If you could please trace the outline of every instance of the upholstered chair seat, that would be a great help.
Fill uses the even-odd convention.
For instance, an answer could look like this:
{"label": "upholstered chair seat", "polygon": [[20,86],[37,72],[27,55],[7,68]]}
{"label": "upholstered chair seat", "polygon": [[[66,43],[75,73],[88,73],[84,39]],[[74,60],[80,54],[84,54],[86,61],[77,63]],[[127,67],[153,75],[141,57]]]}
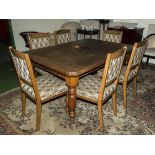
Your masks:
{"label": "upholstered chair seat", "polygon": [[[36,78],[36,80],[38,87],[39,93],[41,100],[44,100],[52,97],[53,96],[59,95],[59,94],[67,91],[67,86],[66,86],[64,81],[59,78],[55,77],[56,76],[45,74],[47,75],[43,75]],[[34,99],[36,99],[34,91],[32,87],[25,83],[23,83],[22,86],[22,90],[28,94]]]}
{"label": "upholstered chair seat", "polygon": [[97,75],[98,77],[102,77],[104,70],[104,68],[101,69],[97,71]]}
{"label": "upholstered chair seat", "polygon": [[[77,95],[80,96],[84,96],[85,98],[89,98],[95,101],[96,103],[98,99],[98,95],[100,94],[98,94],[101,83],[101,79],[98,79],[98,78],[91,75],[89,75],[85,77],[80,80],[77,90]],[[105,90],[103,96],[103,100],[104,100],[116,90],[116,86],[113,84],[110,85],[105,88]]]}

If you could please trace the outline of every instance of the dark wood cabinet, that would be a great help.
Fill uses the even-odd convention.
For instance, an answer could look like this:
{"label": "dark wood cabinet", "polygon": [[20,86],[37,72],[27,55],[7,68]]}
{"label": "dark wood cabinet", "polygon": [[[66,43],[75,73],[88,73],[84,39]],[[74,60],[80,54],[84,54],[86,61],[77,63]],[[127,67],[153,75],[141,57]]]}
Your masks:
{"label": "dark wood cabinet", "polygon": [[135,42],[139,42],[141,41],[143,36],[143,32],[144,28],[140,28],[140,27],[130,29],[125,27],[110,27],[107,29],[114,30],[118,30],[123,32],[122,41],[122,43],[127,44],[134,44]]}

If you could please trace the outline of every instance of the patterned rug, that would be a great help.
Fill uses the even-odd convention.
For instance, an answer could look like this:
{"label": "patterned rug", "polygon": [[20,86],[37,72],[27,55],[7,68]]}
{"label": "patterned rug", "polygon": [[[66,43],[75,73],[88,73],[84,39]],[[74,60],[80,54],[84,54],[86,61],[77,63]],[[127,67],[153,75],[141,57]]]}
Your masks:
{"label": "patterned rug", "polygon": [[139,74],[137,84],[137,96],[138,97],[134,98],[133,93],[133,83],[130,83],[127,91],[128,97],[128,107],[126,113],[124,110],[123,105],[122,90],[122,86],[119,86],[117,90],[117,107],[118,113],[117,117],[113,115],[112,110],[112,100],[110,99],[103,105],[104,121],[104,131],[100,133],[97,129],[97,109],[96,105],[81,100],[77,100],[76,113],[76,117],[74,123],[70,125],[70,121],[68,115],[65,110],[65,97],[59,98],[47,103],[42,106],[42,113],[41,130],[36,132],[35,129],[35,104],[27,99],[27,104],[26,115],[23,119],[21,116],[21,96],[20,92],[18,88],[10,92],[0,95],[0,134],[7,135],[24,135],[22,134],[31,135],[44,135],[48,134],[53,135],[150,135],[155,134],[155,76],[155,66],[147,65],[142,65]]}

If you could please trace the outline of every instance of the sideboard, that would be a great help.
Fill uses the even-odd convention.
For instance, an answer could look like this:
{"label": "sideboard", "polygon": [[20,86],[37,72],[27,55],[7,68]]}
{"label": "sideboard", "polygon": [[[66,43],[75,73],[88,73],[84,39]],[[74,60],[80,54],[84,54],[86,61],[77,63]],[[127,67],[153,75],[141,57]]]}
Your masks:
{"label": "sideboard", "polygon": [[122,27],[118,26],[120,27],[110,27],[107,29],[114,30],[118,30],[123,32],[122,41],[122,43],[127,44],[131,44],[132,46],[135,42],[139,42],[141,41],[143,36],[143,32],[144,28],[137,27],[135,28],[130,28]]}

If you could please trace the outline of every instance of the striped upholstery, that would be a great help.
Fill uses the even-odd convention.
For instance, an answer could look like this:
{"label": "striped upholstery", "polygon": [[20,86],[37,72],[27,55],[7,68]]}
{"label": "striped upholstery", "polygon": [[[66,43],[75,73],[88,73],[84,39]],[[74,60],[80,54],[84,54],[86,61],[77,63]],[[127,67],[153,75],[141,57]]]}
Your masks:
{"label": "striped upholstery", "polygon": [[136,51],[133,59],[132,66],[134,66],[141,63],[141,60],[145,51],[145,46],[143,46],[141,47],[136,49]]}
{"label": "striped upholstery", "polygon": [[28,38],[29,38],[29,41],[31,49],[36,49],[50,46],[50,41],[49,34],[47,33],[33,33],[31,34],[30,34]]}
{"label": "striped upholstery", "polygon": [[[106,83],[107,81],[107,83],[112,80],[115,79],[119,72],[122,66],[122,64],[124,60],[125,55],[124,57],[124,55],[116,59],[110,61],[108,72],[107,77]],[[100,69],[97,73],[98,76],[101,77],[102,77],[104,70],[105,69]]]}
{"label": "striped upholstery", "polygon": [[[120,82],[123,82],[124,80],[125,75],[127,68],[127,66],[123,66],[119,79]],[[136,67],[135,69],[132,69],[129,73],[128,77],[128,81],[134,77],[135,75],[136,77],[137,71]]]}
{"label": "striped upholstery", "polygon": [[[53,96],[55,96],[59,94],[67,91],[67,86],[66,86],[64,81],[52,75],[43,75],[36,78],[36,79],[41,100],[47,99]],[[25,83],[23,83],[21,87],[22,87],[22,90],[28,94],[34,99],[35,99],[35,96],[34,89],[30,86]]]}
{"label": "striped upholstery", "polygon": [[113,30],[106,30],[108,31],[104,31],[103,35],[103,39],[101,40],[111,42],[121,43],[122,39],[122,32],[117,31]]}
{"label": "striped upholstery", "polygon": [[[30,46],[30,48],[31,50],[41,48],[50,46],[50,34],[48,33],[33,33],[29,34],[28,38]],[[43,75],[46,74],[50,74],[44,70],[37,67],[35,67],[35,70],[39,73]]]}
{"label": "striped upholstery", "polygon": [[[99,89],[101,84],[101,80],[96,77],[92,76],[93,75],[89,75],[81,79],[77,88],[77,95],[79,96],[83,96],[87,98],[89,98],[95,101],[95,103],[98,99],[98,97]],[[110,84],[112,85],[107,86],[104,91],[103,98],[103,100],[110,95],[115,91],[116,87],[114,84]]]}
{"label": "striped upholstery", "polygon": [[26,81],[31,82],[30,76],[27,65],[25,60],[20,59],[16,57],[11,53],[11,54],[14,64],[19,76]]}
{"label": "striped upholstery", "polygon": [[55,31],[55,35],[56,43],[58,44],[62,44],[66,43],[71,42],[71,35],[70,30],[57,30],[59,31]]}

